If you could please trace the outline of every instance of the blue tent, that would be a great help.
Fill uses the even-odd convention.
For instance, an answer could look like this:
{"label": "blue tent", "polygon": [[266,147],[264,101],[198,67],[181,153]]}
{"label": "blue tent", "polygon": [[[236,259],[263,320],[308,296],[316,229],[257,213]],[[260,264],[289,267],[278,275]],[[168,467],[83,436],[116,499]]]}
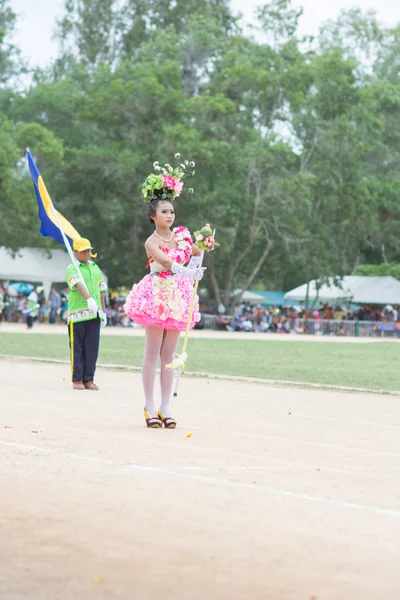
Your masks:
{"label": "blue tent", "polygon": [[22,282],[14,282],[16,283],[11,283],[10,286],[11,287],[19,294],[23,294],[27,295],[34,290],[34,285],[30,283]]}
{"label": "blue tent", "polygon": [[259,295],[264,297],[266,301],[266,306],[293,306],[298,305],[298,301],[285,301],[284,297],[286,292],[280,291],[267,291],[249,290],[252,292]]}

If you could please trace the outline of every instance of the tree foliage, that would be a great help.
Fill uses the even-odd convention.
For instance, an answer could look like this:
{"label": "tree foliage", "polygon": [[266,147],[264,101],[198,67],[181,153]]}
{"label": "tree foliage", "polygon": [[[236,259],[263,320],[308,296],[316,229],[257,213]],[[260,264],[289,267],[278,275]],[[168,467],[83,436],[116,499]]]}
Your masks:
{"label": "tree foliage", "polygon": [[400,280],[400,263],[382,263],[380,264],[367,264],[359,265],[354,271],[353,275],[366,276],[379,277],[386,276],[390,276]]}
{"label": "tree foliage", "polygon": [[[399,69],[400,26],[385,28],[378,24],[374,14],[352,10],[325,26],[316,40],[300,39],[297,26],[301,13],[290,0],[272,0],[260,7],[255,35],[246,34],[225,0],[121,0],[66,0],[64,15],[56,27],[61,53],[50,70],[37,70],[24,94],[4,84],[0,94],[0,242],[15,248],[23,243],[42,244],[35,219],[34,198],[20,160],[25,146],[30,146],[58,209],[95,245],[112,285],[129,284],[144,273],[143,243],[149,232],[140,190],[154,160],[169,162],[176,151],[196,160],[195,194],[177,200],[178,220],[194,230],[207,221],[215,227],[221,247],[208,259],[208,283],[211,295],[229,305],[234,289],[261,286],[284,289],[313,278],[350,273],[362,262],[381,262],[383,246],[385,259],[394,262],[400,259],[397,247],[400,181],[400,92]],[[1,81],[10,80],[14,49],[0,42]],[[5,0],[0,0],[0,23],[12,28],[14,18]]]}

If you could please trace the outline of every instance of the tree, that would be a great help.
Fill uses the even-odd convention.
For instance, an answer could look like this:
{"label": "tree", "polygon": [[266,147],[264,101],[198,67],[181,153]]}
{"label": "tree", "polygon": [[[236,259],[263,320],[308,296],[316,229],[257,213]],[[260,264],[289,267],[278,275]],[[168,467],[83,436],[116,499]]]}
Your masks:
{"label": "tree", "polygon": [[12,44],[10,40],[15,28],[16,16],[8,4],[10,4],[9,0],[0,0],[0,85],[4,85],[12,75],[18,74],[21,70],[22,66],[19,53],[16,47]]}
{"label": "tree", "polygon": [[26,204],[26,199],[28,179],[24,175],[20,160],[22,154],[19,148],[18,132],[19,128],[7,114],[18,92],[14,93],[7,87],[12,78],[15,87],[17,76],[23,72],[23,66],[20,60],[18,50],[11,44],[10,39],[14,29],[16,17],[11,9],[7,0],[0,0],[0,245],[16,249],[31,242],[38,242],[39,234],[31,228],[34,212],[31,206]]}
{"label": "tree", "polygon": [[113,63],[116,57],[117,48],[116,47],[118,34],[116,30],[117,23],[115,5],[115,0],[65,0],[65,13],[63,17],[58,23],[57,37],[60,43],[63,60],[77,59],[89,66],[94,66],[100,62],[106,62]]}
{"label": "tree", "polygon": [[377,277],[386,276],[391,276],[399,280],[400,280],[400,264],[396,263],[383,263],[379,264],[365,264],[357,266],[352,275]]}
{"label": "tree", "polygon": [[[177,0],[173,3],[162,0],[127,0],[120,2],[116,0],[65,0],[65,13],[58,23],[57,35],[61,48],[61,64],[69,63],[72,58],[93,67],[101,62],[115,64],[127,57],[134,57],[142,44],[153,38],[155,33],[171,31],[178,34],[187,32],[198,19],[209,22],[213,21],[226,32],[233,30],[236,22],[232,14],[227,0]],[[206,29],[201,27],[196,28],[206,35]]]}
{"label": "tree", "polygon": [[[178,1],[172,6],[163,0],[69,0],[58,31],[62,54],[52,69],[36,72],[32,84],[25,94],[4,89],[0,96],[3,111],[7,190],[29,184],[17,162],[26,144],[33,150],[56,206],[95,244],[112,285],[129,284],[144,273],[143,243],[150,231],[140,193],[141,185],[154,160],[169,162],[177,151],[196,162],[195,195],[177,200],[178,219],[194,231],[207,221],[216,227],[221,247],[208,258],[210,292],[229,307],[233,291],[256,285],[288,288],[310,279],[347,274],[362,262],[381,262],[383,245],[386,259],[392,262],[399,258],[397,244],[399,181],[399,102],[398,51],[400,38],[398,28],[380,28],[373,15],[354,11],[343,14],[340,22],[328,24],[322,36],[314,41],[298,37],[299,10],[288,0],[271,0],[260,9],[256,37],[246,35],[224,0]],[[8,231],[18,230],[20,220],[11,194]]]}

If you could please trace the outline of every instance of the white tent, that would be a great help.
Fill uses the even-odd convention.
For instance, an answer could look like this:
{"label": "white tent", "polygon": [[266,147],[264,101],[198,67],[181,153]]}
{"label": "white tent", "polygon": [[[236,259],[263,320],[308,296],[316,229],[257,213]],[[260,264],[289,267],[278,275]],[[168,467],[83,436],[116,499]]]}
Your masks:
{"label": "white tent", "polygon": [[66,251],[62,249],[56,249],[48,251],[42,249],[32,248],[21,248],[14,256],[8,248],[4,247],[0,247],[0,280],[5,281],[19,281],[41,283],[44,289],[45,296],[48,297],[52,284],[57,283],[65,282],[66,270],[71,261]]}
{"label": "white tent", "polygon": [[[334,303],[347,301],[360,304],[375,304],[382,305],[391,304],[400,305],[400,281],[390,276],[380,277],[354,276],[345,276],[337,285],[332,278],[327,284],[322,285],[317,292],[316,280],[310,280],[308,294],[311,302],[317,299],[323,303]],[[285,300],[305,301],[307,294],[307,284],[303,284],[285,294]]]}
{"label": "white tent", "polygon": [[238,289],[237,289],[233,292],[232,296],[237,296],[241,294],[241,301],[246,302],[252,304],[266,304],[266,300],[264,296],[258,294],[250,291],[248,290],[243,292],[243,294],[242,295],[242,290]]}

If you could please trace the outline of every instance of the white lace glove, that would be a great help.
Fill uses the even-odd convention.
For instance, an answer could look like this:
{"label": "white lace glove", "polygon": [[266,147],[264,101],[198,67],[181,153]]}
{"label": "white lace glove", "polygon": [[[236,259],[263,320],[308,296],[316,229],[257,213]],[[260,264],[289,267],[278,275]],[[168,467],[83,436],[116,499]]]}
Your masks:
{"label": "white lace glove", "polygon": [[101,324],[101,326],[102,328],[107,326],[108,319],[107,318],[106,314],[104,313],[102,317]]}
{"label": "white lace glove", "polygon": [[90,297],[87,299],[87,303],[89,312],[95,315],[96,315],[98,311],[98,307],[96,301],[91,297]]}
{"label": "white lace glove", "polygon": [[199,281],[203,278],[204,272],[203,268],[189,268],[182,265],[176,262],[172,263],[172,272],[183,277],[185,277],[193,281]]}

